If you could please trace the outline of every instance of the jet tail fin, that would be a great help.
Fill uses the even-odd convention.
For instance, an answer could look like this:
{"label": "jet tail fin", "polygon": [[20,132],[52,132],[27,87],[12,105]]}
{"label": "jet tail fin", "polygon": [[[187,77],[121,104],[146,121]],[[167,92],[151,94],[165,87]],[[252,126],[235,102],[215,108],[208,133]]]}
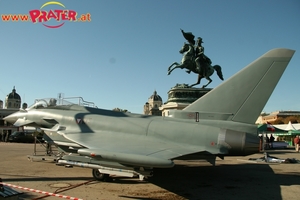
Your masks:
{"label": "jet tail fin", "polygon": [[182,110],[187,111],[217,113],[231,114],[233,116],[229,120],[238,122],[254,124],[267,102],[293,55],[295,51],[288,49],[281,48],[277,49],[274,49],[266,53],[251,63],[239,72],[205,95]]}

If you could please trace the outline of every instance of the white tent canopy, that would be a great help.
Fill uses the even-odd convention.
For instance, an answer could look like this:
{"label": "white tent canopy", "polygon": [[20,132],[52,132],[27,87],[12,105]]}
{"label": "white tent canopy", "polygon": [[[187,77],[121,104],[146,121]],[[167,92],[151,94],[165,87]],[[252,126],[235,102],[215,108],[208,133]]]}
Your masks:
{"label": "white tent canopy", "polygon": [[291,123],[291,122],[290,120],[286,128],[284,129],[288,131],[293,130],[297,130],[295,128]]}
{"label": "white tent canopy", "polygon": [[294,130],[300,130],[300,123],[292,124],[290,120],[288,124],[272,125],[275,127],[279,129],[287,131]]}

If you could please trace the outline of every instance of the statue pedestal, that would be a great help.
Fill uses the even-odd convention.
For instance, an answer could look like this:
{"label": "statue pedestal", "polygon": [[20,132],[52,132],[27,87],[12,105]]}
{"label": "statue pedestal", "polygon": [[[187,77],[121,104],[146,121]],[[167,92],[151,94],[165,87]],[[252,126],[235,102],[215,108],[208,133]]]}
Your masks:
{"label": "statue pedestal", "polygon": [[181,110],[183,109],[213,89],[211,88],[189,88],[187,84],[178,84],[169,90],[168,95],[168,99],[166,103],[162,105],[159,109],[162,111],[162,115],[164,116],[168,116],[168,110],[174,110],[172,109]]}

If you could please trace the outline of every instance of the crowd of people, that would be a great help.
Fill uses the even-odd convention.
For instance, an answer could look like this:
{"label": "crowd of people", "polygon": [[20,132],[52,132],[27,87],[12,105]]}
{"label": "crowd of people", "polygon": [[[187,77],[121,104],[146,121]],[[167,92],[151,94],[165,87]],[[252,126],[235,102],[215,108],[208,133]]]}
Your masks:
{"label": "crowd of people", "polygon": [[273,147],[273,143],[275,139],[273,135],[271,133],[270,137],[266,136],[266,142],[270,149],[274,148]]}
{"label": "crowd of people", "polygon": [[[264,149],[270,149],[274,148],[273,145],[273,144],[275,140],[274,136],[271,134],[270,137],[266,135],[264,143]],[[262,150],[263,140],[263,136],[260,136],[260,141],[261,145],[260,146],[260,150]]]}
{"label": "crowd of people", "polygon": [[[275,139],[274,137],[271,133],[270,137],[266,135],[264,138],[266,139],[263,142],[263,136],[260,136],[260,141],[261,145],[260,146],[260,150],[263,150],[263,146],[264,144],[264,149],[272,149],[275,147],[273,146]],[[295,148],[295,151],[298,152],[300,151],[300,139],[299,135],[296,135],[294,139],[293,140],[293,144]]]}

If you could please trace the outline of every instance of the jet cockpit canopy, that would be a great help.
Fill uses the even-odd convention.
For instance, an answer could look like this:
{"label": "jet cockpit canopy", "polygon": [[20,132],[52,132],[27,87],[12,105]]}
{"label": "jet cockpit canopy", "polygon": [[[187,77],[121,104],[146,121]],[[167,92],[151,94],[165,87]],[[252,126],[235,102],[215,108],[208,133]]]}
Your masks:
{"label": "jet cockpit canopy", "polygon": [[[82,97],[69,97],[67,98],[52,98],[36,99],[34,104],[28,107],[26,110],[42,108],[45,108],[59,106],[68,106],[75,105],[91,107],[97,108],[93,102],[84,101]],[[71,101],[67,101],[66,99],[70,100]],[[77,102],[75,103],[72,102]]]}
{"label": "jet cockpit canopy", "polygon": [[39,108],[44,108],[60,105],[74,105],[75,103],[70,102],[63,99],[49,98],[46,98],[42,99],[36,99],[34,104],[28,107],[26,110],[36,109]]}

